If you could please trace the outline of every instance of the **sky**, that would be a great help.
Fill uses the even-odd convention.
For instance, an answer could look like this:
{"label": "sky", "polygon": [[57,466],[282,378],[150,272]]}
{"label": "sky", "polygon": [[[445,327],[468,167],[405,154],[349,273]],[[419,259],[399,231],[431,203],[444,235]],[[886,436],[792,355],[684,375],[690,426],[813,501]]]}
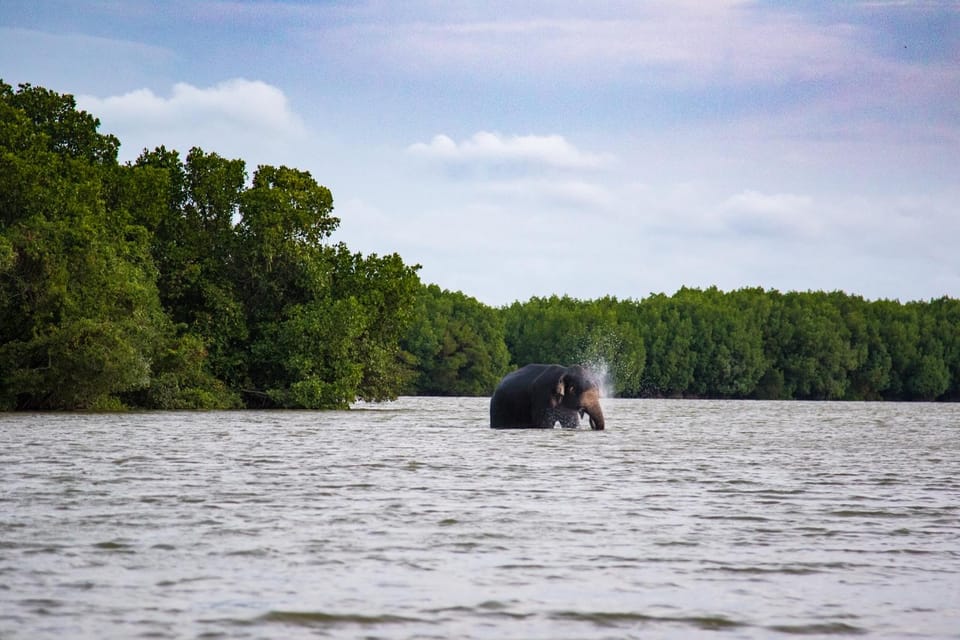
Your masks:
{"label": "sky", "polygon": [[100,118],[102,131],[120,137],[122,162],[163,144],[186,153],[193,146],[245,161],[250,175],[260,163],[305,169],[332,191],[340,226],[333,238],[364,254],[399,253],[408,264],[420,264],[420,279],[497,306],[536,296],[637,299],[686,287],[759,287],[783,291],[840,290],[870,299],[924,300],[960,294],[960,0],[787,1],[779,0],[488,1],[376,0],[316,2],[285,0],[4,0],[0,5],[0,79],[13,86],[24,82],[75,95],[79,106]]}

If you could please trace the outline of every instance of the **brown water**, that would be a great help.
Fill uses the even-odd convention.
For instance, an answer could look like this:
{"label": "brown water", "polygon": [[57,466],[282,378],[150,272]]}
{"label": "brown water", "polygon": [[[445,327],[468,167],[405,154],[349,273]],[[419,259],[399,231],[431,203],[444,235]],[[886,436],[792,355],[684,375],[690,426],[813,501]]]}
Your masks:
{"label": "brown water", "polygon": [[312,637],[445,638],[683,638],[708,635],[729,638],[856,635],[883,638],[960,638],[960,405],[725,402],[606,400],[608,431],[570,430],[490,431],[485,399],[412,398],[343,412],[255,412],[0,416],[0,638],[281,638]]}

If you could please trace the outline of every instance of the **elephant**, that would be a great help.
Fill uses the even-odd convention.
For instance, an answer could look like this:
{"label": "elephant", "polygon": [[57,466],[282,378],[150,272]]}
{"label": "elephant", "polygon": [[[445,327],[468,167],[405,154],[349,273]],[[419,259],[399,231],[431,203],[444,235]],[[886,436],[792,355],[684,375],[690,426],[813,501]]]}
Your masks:
{"label": "elephant", "polygon": [[529,364],[506,375],[497,386],[491,399],[490,408],[491,427],[496,429],[511,428],[553,428],[557,421],[564,428],[577,428],[584,413],[588,414],[592,430],[603,430],[606,424],[599,401],[600,387],[595,376],[580,365],[566,367],[556,364]]}

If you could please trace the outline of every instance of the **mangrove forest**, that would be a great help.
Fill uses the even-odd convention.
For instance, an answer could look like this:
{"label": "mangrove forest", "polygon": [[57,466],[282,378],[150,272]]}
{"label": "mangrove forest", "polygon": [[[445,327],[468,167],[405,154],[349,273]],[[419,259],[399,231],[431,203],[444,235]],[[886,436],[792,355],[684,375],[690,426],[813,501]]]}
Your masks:
{"label": "mangrove forest", "polygon": [[332,239],[338,226],[331,192],[304,170],[263,164],[250,173],[244,162],[194,147],[184,155],[160,146],[127,163],[118,162],[119,139],[100,132],[97,117],[78,109],[73,96],[26,84],[15,88],[0,82],[0,410],[71,410],[265,408],[345,408],[357,400],[380,401],[406,394],[486,396],[510,368],[532,362],[582,363],[603,370],[618,396],[835,400],[960,400],[960,301],[947,297],[926,301],[867,300],[844,292],[689,289],[637,299],[544,297],[493,308],[467,295],[421,282],[418,269],[397,255],[363,255]]}

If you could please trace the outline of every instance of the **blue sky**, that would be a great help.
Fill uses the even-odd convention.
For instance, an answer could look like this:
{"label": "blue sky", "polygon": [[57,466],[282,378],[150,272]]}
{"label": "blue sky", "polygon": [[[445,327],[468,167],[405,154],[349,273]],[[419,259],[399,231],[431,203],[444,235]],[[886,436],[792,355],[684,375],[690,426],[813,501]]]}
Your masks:
{"label": "blue sky", "polygon": [[122,160],[161,144],[187,151],[192,145],[245,161],[250,171],[263,162],[304,168],[332,190],[341,226],[334,238],[363,253],[400,253],[408,263],[420,263],[422,279],[496,305],[552,294],[638,299],[686,286],[842,290],[872,298],[919,300],[960,293],[960,1],[753,2],[740,0],[474,2],[139,1],[7,0],[0,5],[0,78],[11,84],[27,82],[72,94],[123,142]]}

